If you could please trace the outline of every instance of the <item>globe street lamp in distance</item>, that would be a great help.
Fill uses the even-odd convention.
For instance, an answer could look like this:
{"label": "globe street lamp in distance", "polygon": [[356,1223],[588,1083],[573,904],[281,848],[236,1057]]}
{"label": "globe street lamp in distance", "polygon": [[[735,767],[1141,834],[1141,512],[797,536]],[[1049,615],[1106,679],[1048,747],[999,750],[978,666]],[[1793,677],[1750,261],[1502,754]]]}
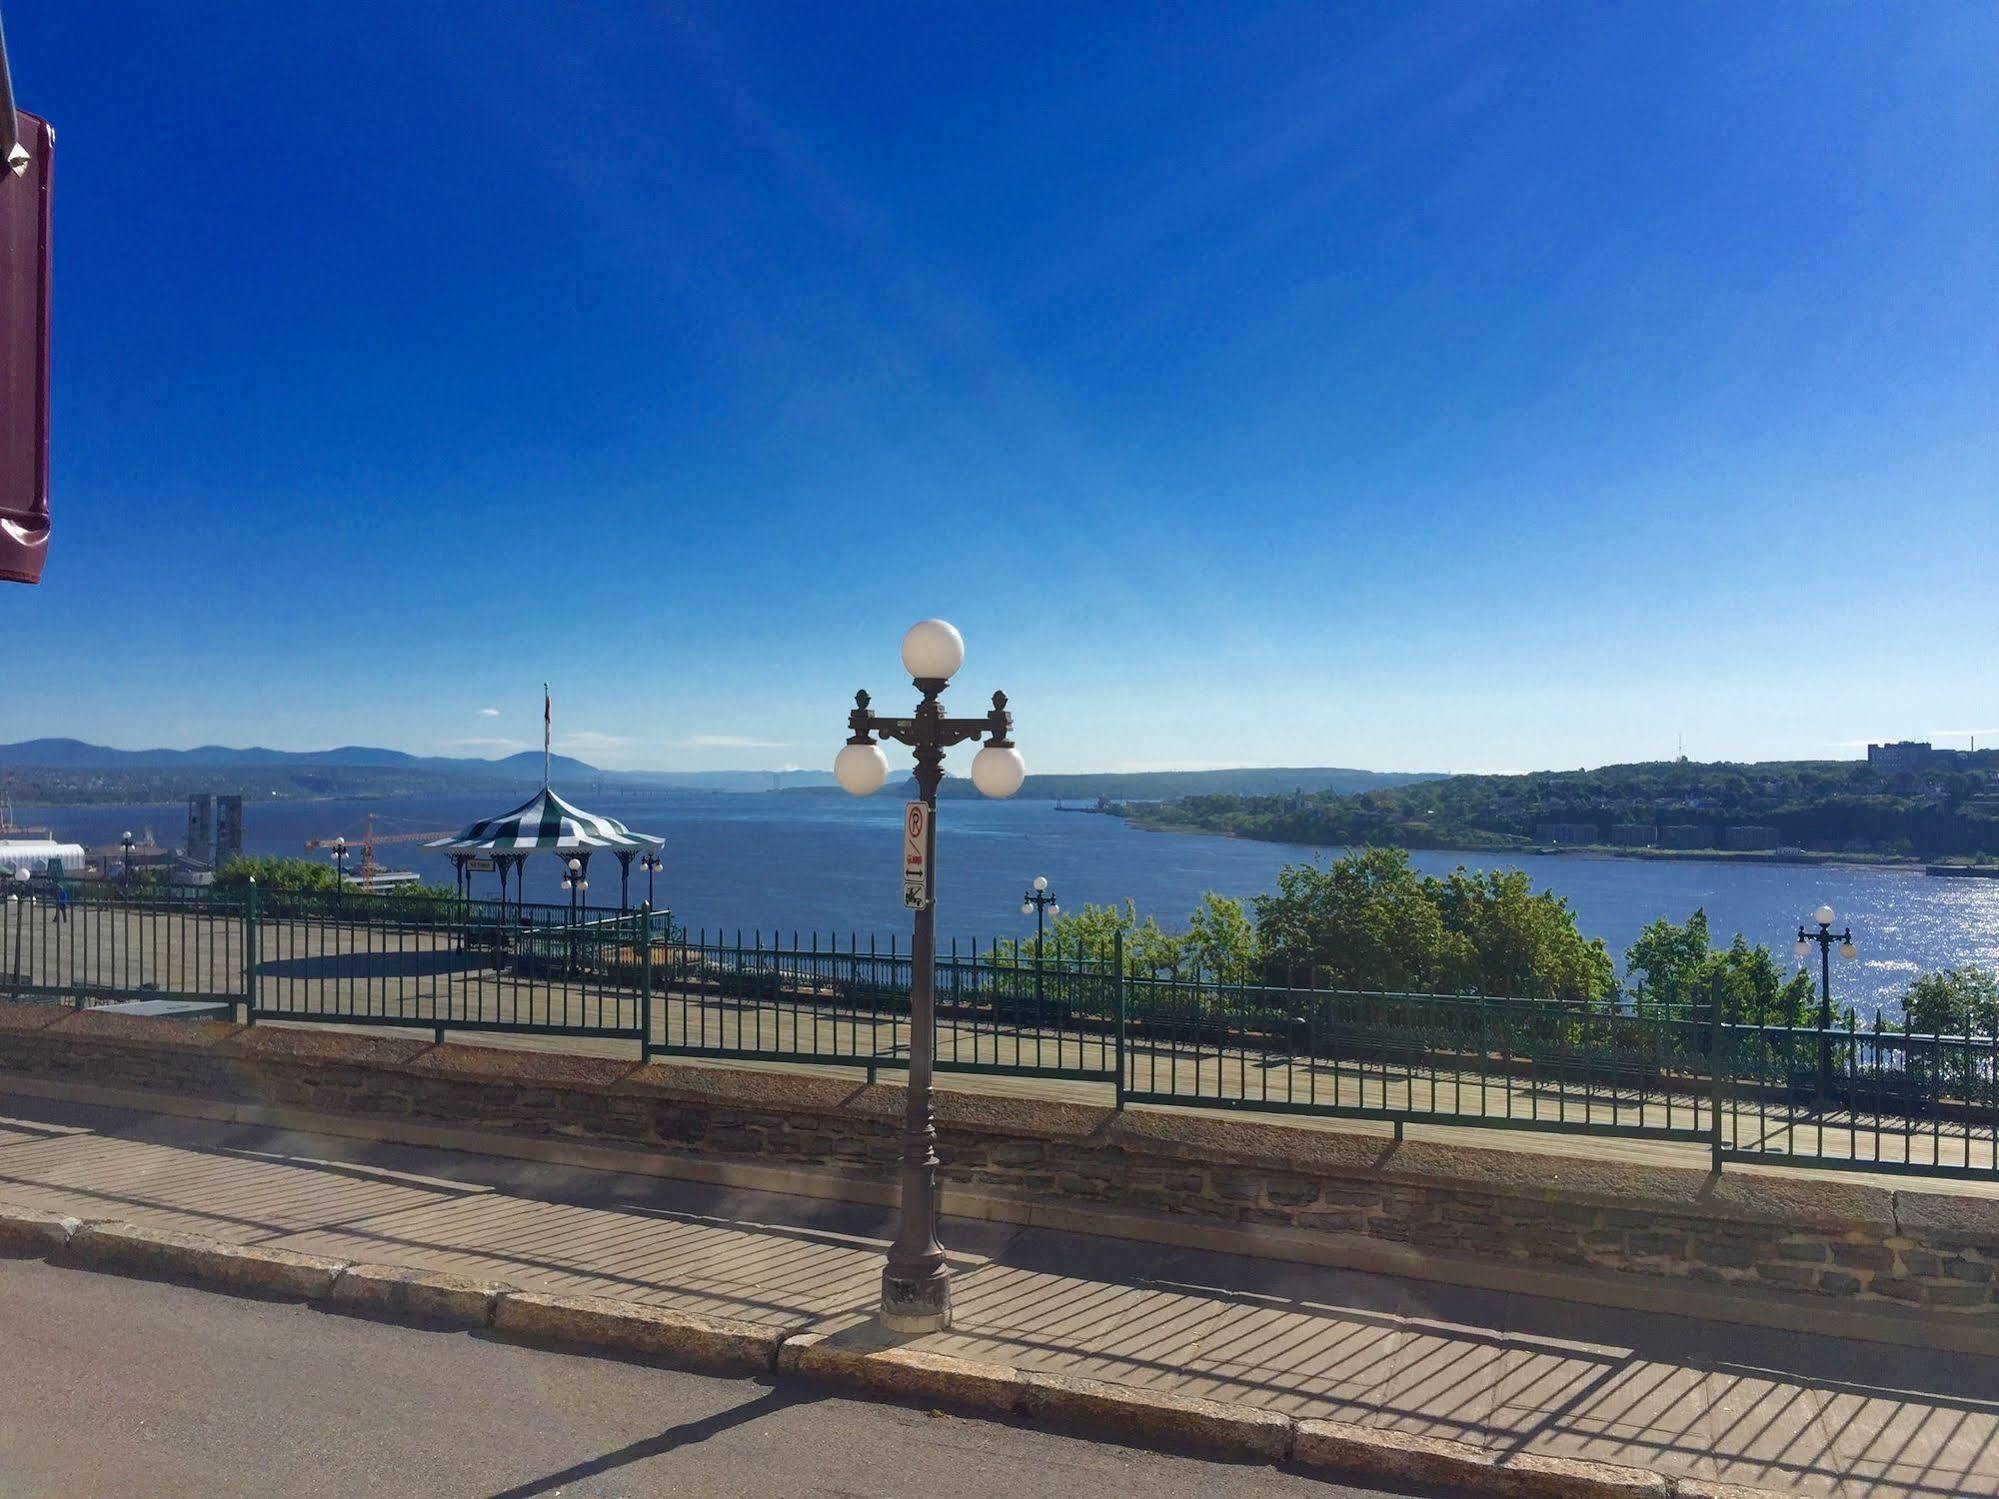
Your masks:
{"label": "globe street lamp in distance", "polygon": [[1060,914],[1060,908],[1056,897],[1049,889],[1049,882],[1046,876],[1037,876],[1024,896],[1021,910],[1023,915],[1032,913],[1036,919],[1035,970],[1035,993],[1037,1025],[1040,1021],[1043,1001],[1043,975],[1042,962],[1045,919],[1048,914]]}
{"label": "globe street lamp in distance", "polygon": [[1843,959],[1853,959],[1857,954],[1850,926],[1836,936],[1831,930],[1836,915],[1830,904],[1822,904],[1811,916],[1818,930],[1811,931],[1801,924],[1794,951],[1801,963],[1807,958],[1813,943],[1819,947],[1821,959],[1821,1000],[1818,1019],[1817,1089],[1821,1102],[1825,1099],[1830,1081],[1832,1011],[1830,997],[1830,955],[1836,945]]}
{"label": "globe street lamp in distance", "polygon": [[902,641],[902,661],[921,697],[913,717],[892,719],[872,712],[868,692],[857,692],[849,719],[850,737],[835,759],[835,779],[852,795],[870,795],[885,783],[889,764],[878,740],[893,740],[913,749],[919,799],[905,811],[904,900],[915,911],[911,955],[911,1015],[898,1231],[883,1271],[880,1322],[892,1332],[921,1333],[948,1329],[951,1320],[950,1275],[938,1237],[937,1152],[932,1098],[935,1045],[935,917],[936,799],[947,747],[986,737],[971,766],[972,783],[984,795],[1001,799],[1018,792],[1025,778],[1024,762],[1010,739],[1012,721],[1003,692],[994,692],[990,712],[974,718],[945,717],[940,698],[964,659],[964,639],[950,623],[932,618],[912,626]]}

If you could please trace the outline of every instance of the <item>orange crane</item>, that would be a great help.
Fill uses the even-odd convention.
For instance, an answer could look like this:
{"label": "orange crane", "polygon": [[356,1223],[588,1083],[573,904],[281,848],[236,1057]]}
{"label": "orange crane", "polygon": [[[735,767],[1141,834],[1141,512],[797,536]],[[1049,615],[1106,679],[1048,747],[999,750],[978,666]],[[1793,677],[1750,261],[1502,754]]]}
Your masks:
{"label": "orange crane", "polygon": [[[454,830],[377,834],[374,830],[375,813],[367,813],[367,830],[360,844],[361,860],[358,878],[363,890],[372,890],[377,869],[374,850],[379,846],[424,842],[451,836]],[[308,852],[343,844],[343,836],[307,839],[305,847]]]}

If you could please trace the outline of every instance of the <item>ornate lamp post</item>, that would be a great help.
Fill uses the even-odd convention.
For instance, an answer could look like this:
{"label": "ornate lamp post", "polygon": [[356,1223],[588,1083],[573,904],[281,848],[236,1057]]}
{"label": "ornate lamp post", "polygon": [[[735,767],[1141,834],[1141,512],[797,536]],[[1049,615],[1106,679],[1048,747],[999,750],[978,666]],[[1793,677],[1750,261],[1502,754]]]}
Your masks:
{"label": "ornate lamp post", "polygon": [[1055,895],[1048,888],[1049,882],[1046,876],[1037,876],[1023,897],[1022,914],[1034,913],[1036,920],[1035,974],[1036,1014],[1040,1016],[1043,997],[1042,953],[1046,914],[1059,914],[1060,908]]}
{"label": "ornate lamp post", "polygon": [[[850,737],[835,760],[836,779],[850,794],[868,795],[882,787],[889,764],[875,736],[912,747],[922,808],[921,881],[913,885],[905,874],[905,903],[915,908],[911,971],[911,1020],[898,1234],[889,1248],[882,1278],[881,1323],[894,1332],[919,1333],[947,1329],[951,1318],[949,1274],[937,1233],[937,1158],[932,1093],[935,1034],[935,905],[936,797],[947,747],[988,735],[973,762],[970,777],[982,794],[998,798],[1013,795],[1024,781],[1024,763],[1012,743],[1005,693],[994,692],[990,712],[971,718],[946,718],[939,698],[965,658],[962,636],[949,623],[931,618],[912,626],[903,639],[901,655],[921,698],[913,717],[889,719],[872,712],[866,691],[857,692],[849,719]],[[916,826],[914,807],[906,828]]]}
{"label": "ornate lamp post", "polygon": [[336,894],[344,894],[347,882],[346,871],[347,841],[343,835],[338,835],[333,841],[331,857],[336,867]]}
{"label": "ornate lamp post", "polygon": [[122,834],[121,843],[123,855],[123,878],[129,884],[133,871],[134,835],[129,829]]}
{"label": "ornate lamp post", "polygon": [[1844,959],[1854,959],[1856,951],[1850,926],[1835,936],[1831,929],[1835,914],[1831,905],[1821,905],[1812,915],[1817,931],[1800,926],[1794,951],[1801,963],[1807,958],[1812,944],[1818,944],[1821,957],[1821,1000],[1818,1024],[1817,1084],[1819,1097],[1822,1101],[1827,1094],[1831,1071],[1831,1041],[1832,1011],[1830,997],[1830,956],[1835,945]]}
{"label": "ornate lamp post", "polygon": [[648,851],[641,860],[641,867],[645,870],[647,878],[647,892],[646,903],[649,910],[656,909],[655,892],[655,875],[663,866],[663,862],[656,852]]}
{"label": "ornate lamp post", "polygon": [[570,918],[572,925],[577,921],[579,896],[587,910],[587,869],[580,859],[573,856],[566,861],[562,887],[570,896]]}

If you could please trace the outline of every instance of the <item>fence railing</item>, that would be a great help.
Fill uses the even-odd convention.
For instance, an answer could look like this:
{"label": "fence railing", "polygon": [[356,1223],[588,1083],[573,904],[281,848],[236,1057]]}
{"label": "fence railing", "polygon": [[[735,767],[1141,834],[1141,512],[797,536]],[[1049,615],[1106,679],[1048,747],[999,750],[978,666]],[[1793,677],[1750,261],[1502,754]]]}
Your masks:
{"label": "fence railing", "polygon": [[[1368,993],[1229,982],[1198,973],[1128,974],[1121,945],[1107,958],[959,944],[937,954],[936,1064],[940,1070],[1112,1083],[1119,1101],[1239,1110],[1705,1142],[1715,1162],[1746,1160],[1999,1178],[1999,1037],[1911,1035],[1885,1027],[1775,1027],[1725,1023],[1711,1005],[1635,1006],[1462,995]],[[908,1065],[911,957],[895,944],[811,934],[687,931],[662,912],[587,913],[557,906],[387,900],[358,894],[281,895],[66,882],[67,902],[38,880],[0,907],[0,996],[85,1006],[132,998],[181,997],[242,1006],[246,1019],[633,1040],[647,1054],[892,1069]]]}

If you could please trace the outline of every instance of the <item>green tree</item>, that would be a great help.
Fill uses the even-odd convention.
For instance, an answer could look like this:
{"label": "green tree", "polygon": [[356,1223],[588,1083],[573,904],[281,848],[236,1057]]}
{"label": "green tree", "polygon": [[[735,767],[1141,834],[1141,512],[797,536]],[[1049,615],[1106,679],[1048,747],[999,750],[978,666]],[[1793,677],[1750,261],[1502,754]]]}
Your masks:
{"label": "green tree", "polygon": [[1809,973],[1799,970],[1788,975],[1767,946],[1750,944],[1738,933],[1727,949],[1713,950],[1710,944],[1710,925],[1703,909],[1697,909],[1684,924],[1661,918],[1648,925],[1627,951],[1626,960],[1640,1007],[1719,1004],[1724,1022],[1747,1025],[1800,1026],[1816,1023],[1816,990]]}
{"label": "green tree", "polygon": [[1922,976],[1910,984],[1903,1001],[1905,1021],[1909,1030],[1920,1035],[1961,1035],[1990,1036],[1999,1026],[1999,975],[1973,966],[1957,966]]}
{"label": "green tree", "polygon": [[216,886],[233,887],[246,886],[253,878],[260,890],[268,892],[293,892],[332,891],[338,888],[337,874],[330,865],[299,858],[239,855],[226,860],[215,875]]}
{"label": "green tree", "polygon": [[1616,968],[1601,939],[1584,938],[1565,899],[1551,891],[1535,892],[1526,873],[1518,870],[1497,870],[1474,874],[1461,866],[1442,880],[1426,880],[1441,912],[1447,936],[1445,955],[1451,966],[1449,988],[1493,995],[1597,1001],[1616,992]]}
{"label": "green tree", "polygon": [[1259,975],[1259,943],[1257,929],[1241,902],[1208,890],[1189,919],[1187,934],[1178,944],[1181,959],[1222,983],[1234,985],[1255,983]]}
{"label": "green tree", "polygon": [[1279,872],[1276,892],[1255,897],[1256,924],[1265,977],[1276,984],[1309,983],[1332,988],[1407,990],[1433,989],[1444,983],[1453,964],[1445,959],[1446,929],[1436,902],[1399,848],[1366,848],[1327,864],[1316,861],[1287,865]]}

